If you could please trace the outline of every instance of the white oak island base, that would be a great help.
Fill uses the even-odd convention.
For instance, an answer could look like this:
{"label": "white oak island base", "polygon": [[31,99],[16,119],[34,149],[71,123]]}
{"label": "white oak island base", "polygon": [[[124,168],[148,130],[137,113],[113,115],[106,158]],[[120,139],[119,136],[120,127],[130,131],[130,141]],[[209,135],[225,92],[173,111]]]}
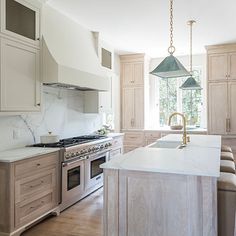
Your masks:
{"label": "white oak island base", "polygon": [[217,236],[217,177],[209,177],[189,175],[171,174],[149,172],[126,170],[104,169],[104,236]]}

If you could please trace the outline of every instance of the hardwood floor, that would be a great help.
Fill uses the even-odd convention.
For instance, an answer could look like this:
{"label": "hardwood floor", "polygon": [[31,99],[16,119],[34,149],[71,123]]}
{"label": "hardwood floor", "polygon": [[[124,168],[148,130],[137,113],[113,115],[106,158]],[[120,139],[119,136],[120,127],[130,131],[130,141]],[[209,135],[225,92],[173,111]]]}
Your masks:
{"label": "hardwood floor", "polygon": [[102,236],[102,220],[103,198],[103,191],[104,190],[100,189],[89,196],[71,207],[62,212],[59,217],[51,217],[46,219],[32,228],[25,232],[20,235],[25,236]]}

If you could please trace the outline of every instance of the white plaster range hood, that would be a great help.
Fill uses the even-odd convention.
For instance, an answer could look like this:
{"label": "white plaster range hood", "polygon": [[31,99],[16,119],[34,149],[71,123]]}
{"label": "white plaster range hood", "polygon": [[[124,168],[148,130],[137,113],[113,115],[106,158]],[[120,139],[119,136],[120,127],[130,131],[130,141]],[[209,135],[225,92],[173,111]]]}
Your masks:
{"label": "white plaster range hood", "polygon": [[96,50],[93,34],[92,32],[84,28],[75,22],[55,10],[49,6],[45,6],[44,9],[44,17],[45,21],[43,29],[43,84],[56,87],[63,87],[69,89],[75,89],[87,91],[108,91],[110,87],[110,78],[106,74],[100,63]]}

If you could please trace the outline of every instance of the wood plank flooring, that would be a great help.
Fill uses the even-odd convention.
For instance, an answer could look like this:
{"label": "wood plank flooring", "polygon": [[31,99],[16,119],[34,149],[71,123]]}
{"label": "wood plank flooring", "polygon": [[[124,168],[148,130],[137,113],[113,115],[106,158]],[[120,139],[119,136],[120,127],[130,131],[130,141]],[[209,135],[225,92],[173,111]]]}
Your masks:
{"label": "wood plank flooring", "polygon": [[102,220],[103,198],[103,190],[99,188],[99,190],[79,202],[61,213],[59,217],[51,217],[46,219],[32,228],[25,232],[20,235],[23,236],[102,236]]}

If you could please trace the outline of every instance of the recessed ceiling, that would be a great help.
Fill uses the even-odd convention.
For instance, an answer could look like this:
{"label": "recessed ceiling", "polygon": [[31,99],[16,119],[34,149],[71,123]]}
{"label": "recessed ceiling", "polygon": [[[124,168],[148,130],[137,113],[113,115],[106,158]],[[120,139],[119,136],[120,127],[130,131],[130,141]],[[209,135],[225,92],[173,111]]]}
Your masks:
{"label": "recessed ceiling", "polygon": [[[159,57],[167,55],[167,49],[169,45],[169,0],[102,0],[98,1],[90,0],[48,0],[48,4],[75,20],[80,24],[93,31],[99,31],[105,41],[111,44],[119,54],[130,53],[146,53],[152,57]],[[186,23],[188,20],[193,19],[197,21],[193,29],[193,53],[196,54],[205,52],[204,46],[207,45],[236,42],[236,17],[235,13],[236,5],[236,0],[174,0],[174,44],[176,47],[176,55],[185,55],[189,53],[189,29]]]}

